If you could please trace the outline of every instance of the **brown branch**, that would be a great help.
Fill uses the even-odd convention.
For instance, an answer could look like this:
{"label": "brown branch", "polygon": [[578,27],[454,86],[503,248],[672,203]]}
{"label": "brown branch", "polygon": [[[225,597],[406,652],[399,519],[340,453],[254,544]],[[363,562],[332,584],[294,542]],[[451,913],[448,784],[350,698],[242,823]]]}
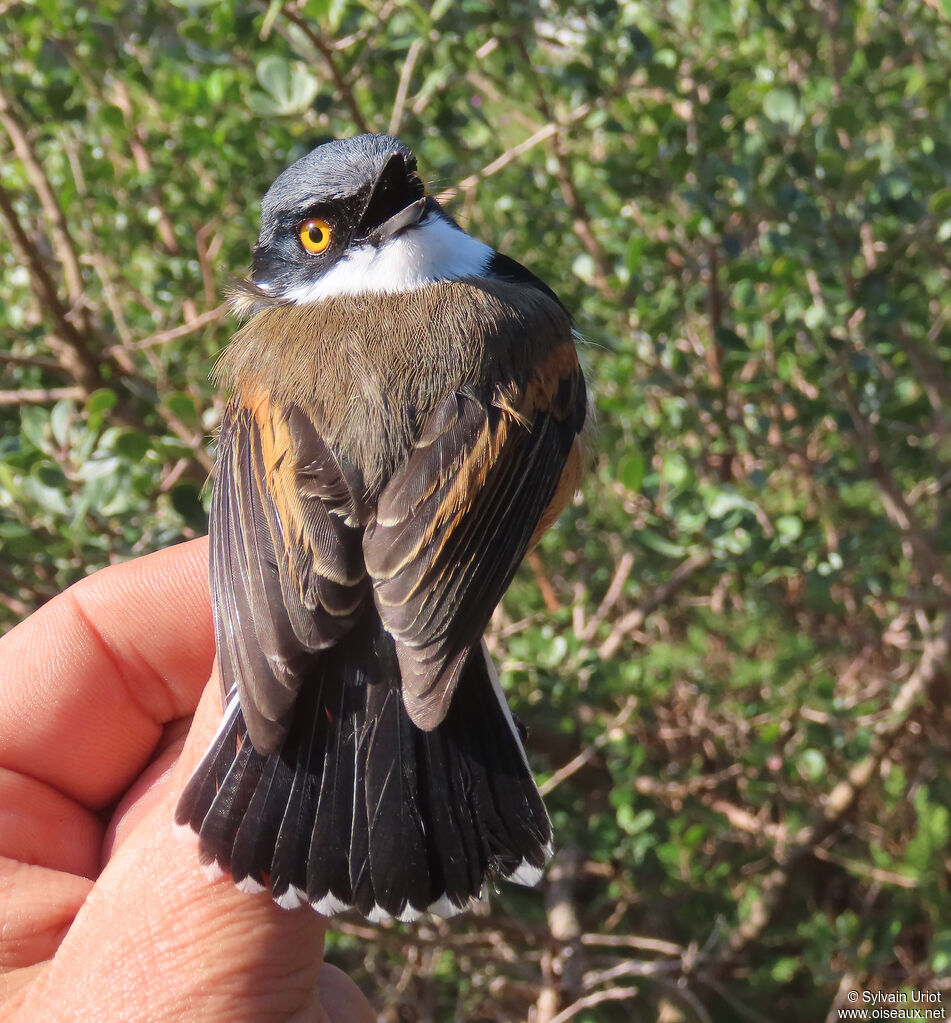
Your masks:
{"label": "brown branch", "polygon": [[531,69],[536,99],[536,106],[546,120],[554,122],[559,125],[552,144],[556,163],[555,177],[564,201],[572,219],[572,226],[583,247],[591,259],[595,269],[592,284],[599,293],[614,298],[614,291],[608,283],[615,273],[614,262],[609,252],[594,233],[587,205],[576,186],[561,121],[549,102],[545,83],[539,73],[523,36],[518,34],[515,41],[527,69]]}
{"label": "brown branch", "polygon": [[642,951],[650,951],[673,957],[682,958],[686,955],[687,951],[683,946],[664,940],[635,935],[617,935],[583,934],[580,939],[581,944],[590,946],[605,947],[630,948]]}
{"label": "brown branch", "polygon": [[571,215],[573,227],[584,248],[592,260],[595,268],[592,283],[598,292],[604,295],[613,296],[614,292],[608,283],[615,272],[613,259],[594,233],[591,226],[591,219],[586,206],[575,184],[568,158],[568,153],[560,131],[555,135],[554,148],[556,159],[556,177],[562,196]]}
{"label": "brown branch", "polygon": [[586,1009],[607,1001],[625,1001],[638,997],[641,993],[638,987],[612,987],[585,996],[579,999],[566,1009],[551,1019],[549,1023],[566,1023]]}
{"label": "brown branch", "polygon": [[[43,403],[63,397],[82,399],[107,383],[101,372],[101,365],[108,365],[113,371],[116,383],[121,384],[137,376],[129,355],[121,345],[111,347],[99,356],[94,352],[86,336],[77,329],[61,302],[54,283],[35,246],[20,222],[7,191],[0,184],[0,215],[6,221],[14,249],[28,268],[34,293],[41,306],[50,312],[56,323],[56,333],[48,337],[48,343],[61,362],[64,370],[78,385],[77,389],[55,389],[39,392],[20,391],[10,392],[11,400],[6,404]],[[188,445],[193,452],[197,465],[192,475],[203,478],[213,467],[213,461],[204,448],[204,436],[192,430],[168,409],[159,403],[156,411],[176,435]],[[146,429],[143,419],[123,401],[117,404],[112,414],[121,421],[139,430]]]}
{"label": "brown branch", "polygon": [[615,738],[614,732],[625,725],[638,705],[637,697],[630,696],[621,709],[604,727],[596,739],[550,776],[539,788],[540,793],[544,797],[587,764],[597,753],[604,746]]}
{"label": "brown branch", "polygon": [[951,580],[942,559],[934,549],[881,454],[872,425],[860,410],[858,400],[843,366],[838,378],[844,401],[861,444],[859,449],[870,476],[877,487],[887,516],[898,529],[903,539],[907,540],[917,557],[919,570],[925,579],[930,579],[947,595],[951,596]]}
{"label": "brown branch", "polygon": [[0,391],[0,407],[35,405],[41,405],[65,399],[81,401],[87,397],[87,392],[81,387],[62,387],[46,389],[21,389]]}
{"label": "brown branch", "polygon": [[711,556],[706,551],[689,556],[678,566],[667,580],[656,588],[639,606],[617,621],[608,636],[598,649],[598,655],[603,659],[609,659],[617,652],[626,637],[640,628],[647,617],[679,592],[692,576],[709,563]]}
{"label": "brown branch", "polygon": [[14,112],[12,103],[0,85],[0,122],[9,137],[15,153],[22,165],[39,201],[49,225],[51,242],[62,270],[69,300],[74,307],[81,307],[85,289],[78,255],[69,230],[68,223],[44,169],[34,152],[26,131]]}
{"label": "brown branch", "polygon": [[716,790],[725,782],[729,781],[743,774],[743,767],[739,764],[734,764],[713,774],[705,774],[679,782],[663,782],[645,775],[637,778],[635,782],[635,788],[638,793],[660,800],[668,804],[678,804],[689,798]]}
{"label": "brown branch", "polygon": [[547,610],[551,613],[560,612],[561,606],[554,587],[545,570],[544,562],[535,549],[526,556],[526,561],[532,573]]}
{"label": "brown branch", "polygon": [[116,354],[122,351],[134,351],[152,348],[193,334],[198,332],[210,324],[218,322],[226,318],[229,308],[229,303],[225,302],[199,315],[186,323],[174,328],[154,334],[140,341],[134,342],[124,346],[114,346],[106,351],[112,354]]}
{"label": "brown branch", "polygon": [[722,354],[716,334],[717,330],[721,328],[723,319],[723,299],[719,277],[719,258],[718,243],[714,241],[707,245],[707,267],[703,273],[708,277],[708,297],[710,332],[709,343],[703,346],[709,377],[709,383],[711,387],[722,392],[724,410],[727,405],[728,397],[725,391],[722,370]]}
{"label": "brown branch", "polygon": [[[144,143],[145,133],[140,124],[136,121],[131,98],[124,81],[116,76],[112,83],[111,103],[121,111],[128,134],[128,145],[138,173],[143,177],[151,174],[153,169],[152,160]],[[175,236],[173,223],[166,209],[161,191],[156,185],[151,190],[151,197],[158,215],[157,228],[160,241],[168,253],[175,255],[181,251]]]}
{"label": "brown branch", "polygon": [[827,796],[810,824],[800,830],[791,842],[779,852],[777,865],[765,878],[759,895],[751,907],[746,919],[735,929],[728,942],[728,950],[735,958],[760,938],[791,882],[793,869],[807,856],[813,853],[815,847],[829,836],[868,785],[897,737],[905,727],[912,711],[925,694],[940,669],[946,665],[951,654],[951,614],[944,618],[940,631],[926,641],[921,659],[890,705],[890,715],[876,727],[869,752],[850,769],[845,779],[839,782]]}
{"label": "brown branch", "polygon": [[[336,86],[338,95],[348,107],[354,124],[361,133],[372,131],[359,107],[352,87],[338,67],[332,47],[326,43],[319,33],[315,32],[295,8],[288,7],[281,10],[281,15],[302,32],[308,41],[322,57]],[[266,7],[266,2],[259,5]]]}
{"label": "brown branch", "polygon": [[919,887],[919,882],[916,878],[890,871],[867,864],[853,858],[838,856],[821,846],[817,846],[812,851],[814,856],[818,859],[836,864],[850,873],[865,877],[878,884],[891,885],[907,889],[914,889]]}
{"label": "brown branch", "polygon": [[62,364],[56,360],[40,356],[29,356],[19,355],[11,351],[0,351],[0,364],[16,365],[40,368],[53,372],[64,372]]}
{"label": "brown branch", "polygon": [[[948,410],[951,406],[951,383],[942,363],[932,355],[927,348],[911,337],[903,324],[898,324],[895,329],[895,336],[904,351],[931,406],[935,422],[939,424],[945,433],[951,432],[951,419],[948,414]],[[935,320],[928,332],[928,345],[933,349],[937,346],[941,331],[951,312],[951,306],[947,306]]]}
{"label": "brown branch", "polygon": [[575,1000],[582,988],[583,966],[583,954],[581,946],[581,928],[577,913],[575,888],[582,861],[582,852],[578,847],[568,846],[557,853],[548,871],[548,885],[546,891],[546,914],[554,947],[547,952],[542,963],[542,970],[545,981],[536,1001],[536,1023],[550,1023],[560,1007]]}
{"label": "brown branch", "polygon": [[37,248],[21,224],[9,193],[0,184],[0,215],[6,223],[12,245],[22,263],[27,266],[33,291],[41,307],[51,314],[56,324],[56,335],[48,340],[50,345],[68,373],[82,387],[91,392],[102,385],[102,379],[95,355],[89,346],[87,338],[77,328],[59,297],[56,286]]}
{"label": "brown branch", "polygon": [[207,236],[214,231],[216,225],[212,222],[203,225],[194,231],[196,251],[202,278],[205,304],[209,308],[215,304],[216,290],[213,263],[220,250],[223,243],[223,236],[219,233],[213,234],[210,244],[206,240]]}
{"label": "brown branch", "polygon": [[407,98],[409,86],[418,57],[424,45],[423,37],[417,37],[412,42],[407,52],[403,65],[389,125],[387,130],[389,134],[394,136],[398,134],[402,120],[405,104]]}
{"label": "brown branch", "polygon": [[742,807],[723,799],[709,799],[704,801],[713,811],[724,816],[732,828],[760,839],[766,839],[781,847],[788,839],[788,832],[784,826],[775,824],[756,815]]}
{"label": "brown branch", "polygon": [[599,625],[606,619],[620,599],[635,562],[634,554],[626,551],[621,557],[616,568],[615,573],[602,601],[597,610],[586,625],[580,638],[584,641],[590,643],[594,638]]}
{"label": "brown branch", "polygon": [[[555,135],[561,126],[553,121],[536,130],[534,134],[509,149],[479,171],[463,179],[458,185],[445,190],[436,197],[441,204],[450,201],[461,192],[465,193],[473,189],[482,181],[500,171],[536,146]],[[592,109],[592,103],[585,103],[575,108],[563,123],[571,123],[586,116]]]}

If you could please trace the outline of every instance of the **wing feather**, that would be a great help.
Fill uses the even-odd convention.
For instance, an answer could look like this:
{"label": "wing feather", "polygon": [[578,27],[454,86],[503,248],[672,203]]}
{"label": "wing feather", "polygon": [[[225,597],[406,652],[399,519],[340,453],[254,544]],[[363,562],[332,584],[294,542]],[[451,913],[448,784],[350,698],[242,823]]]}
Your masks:
{"label": "wing feather", "polygon": [[376,603],[386,628],[396,640],[407,710],[416,725],[430,730],[442,720],[467,657],[479,641],[491,615],[554,502],[581,429],[585,412],[584,384],[572,344],[557,347],[522,388],[465,389],[448,395],[432,414],[404,465],[393,475],[380,496],[375,520],[367,527],[363,542],[366,564],[372,578]]}
{"label": "wing feather", "polygon": [[304,679],[313,672],[316,654],[334,644],[354,624],[370,591],[361,548],[363,510],[352,472],[331,450],[308,417],[298,407],[279,408],[262,399],[249,404],[234,398],[227,408],[220,437],[219,469],[212,500],[211,581],[223,685],[236,685],[254,748],[263,753],[276,751],[286,733],[293,704]]}

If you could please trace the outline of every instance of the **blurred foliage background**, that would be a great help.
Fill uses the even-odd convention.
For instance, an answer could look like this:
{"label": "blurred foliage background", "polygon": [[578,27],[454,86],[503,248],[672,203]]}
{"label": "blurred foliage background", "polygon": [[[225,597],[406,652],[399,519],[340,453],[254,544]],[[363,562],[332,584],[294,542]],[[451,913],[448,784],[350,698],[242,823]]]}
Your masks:
{"label": "blurred foliage background", "polygon": [[317,142],[361,130],[396,131],[418,152],[423,174],[469,231],[524,262],[559,290],[583,330],[598,422],[584,494],[523,568],[494,623],[493,642],[555,820],[559,854],[539,890],[500,890],[478,915],[404,928],[342,922],[328,948],[391,1021],[834,1021],[849,989],[951,988],[949,613],[951,601],[951,292],[950,0],[589,0],[434,0],[160,0],[81,2],[0,3],[0,290],[4,375],[0,397],[0,614],[9,626],[71,582],[99,567],[202,533],[220,402],[207,373],[233,326],[222,303],[230,275],[244,273],[257,232],[258,198],[278,172]]}

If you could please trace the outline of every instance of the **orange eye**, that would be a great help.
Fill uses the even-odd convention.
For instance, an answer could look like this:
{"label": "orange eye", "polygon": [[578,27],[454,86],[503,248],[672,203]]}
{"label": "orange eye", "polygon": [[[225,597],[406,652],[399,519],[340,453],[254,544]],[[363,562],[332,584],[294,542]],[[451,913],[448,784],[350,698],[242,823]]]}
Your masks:
{"label": "orange eye", "polygon": [[299,229],[299,237],[302,245],[308,252],[319,254],[326,250],[330,244],[332,237],[332,229],[326,221],[318,218],[312,218],[300,224]]}

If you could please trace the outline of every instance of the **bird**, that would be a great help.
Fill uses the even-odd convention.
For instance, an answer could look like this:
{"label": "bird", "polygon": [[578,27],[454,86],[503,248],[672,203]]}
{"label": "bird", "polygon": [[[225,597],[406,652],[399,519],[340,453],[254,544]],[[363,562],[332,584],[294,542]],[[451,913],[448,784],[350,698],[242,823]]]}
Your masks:
{"label": "bird", "polygon": [[552,827],[525,754],[525,727],[509,709],[483,635],[520,562],[579,490],[587,401],[573,318],[551,288],[519,263],[468,234],[427,191],[411,149],[391,135],[364,134],[322,143],[282,172],[262,198],[260,231],[248,279],[235,283],[234,309],[243,321],[215,366],[216,380],[230,392],[221,422],[209,520],[211,593],[224,711],[219,729],[178,800],[175,823],[196,836],[205,870],[251,892],[266,890],[285,909],[306,905],[325,917],[352,910],[373,922],[453,915],[472,907],[499,879],[534,886],[552,852]]}

